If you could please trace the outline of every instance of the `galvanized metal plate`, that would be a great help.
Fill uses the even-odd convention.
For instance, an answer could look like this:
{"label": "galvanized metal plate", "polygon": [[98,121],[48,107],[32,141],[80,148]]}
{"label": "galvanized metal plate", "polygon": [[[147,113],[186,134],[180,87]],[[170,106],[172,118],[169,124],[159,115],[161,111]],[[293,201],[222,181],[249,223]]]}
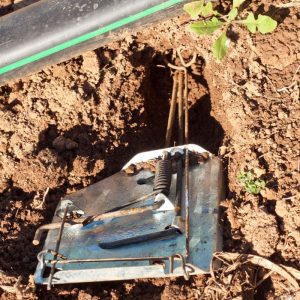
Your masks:
{"label": "galvanized metal plate", "polygon": [[[163,230],[167,226],[171,224],[175,214],[174,210],[149,212],[129,217],[124,217],[102,222],[93,223],[85,227],[77,225],[64,228],[62,239],[59,252],[70,260],[103,259],[108,261],[75,262],[66,264],[58,263],[52,284],[121,280],[140,278],[150,278],[185,275],[180,261],[175,261],[173,270],[169,270],[171,262],[168,258],[178,253],[185,255],[185,235],[120,247],[115,249],[103,249],[99,246],[99,242],[105,242]],[[191,274],[199,274],[208,272],[213,253],[221,249],[221,237],[218,220],[219,202],[223,195],[223,179],[221,161],[217,158],[212,156],[204,163],[191,166],[189,171],[190,185],[190,257],[187,264]],[[67,199],[71,201],[87,215],[99,214],[121,205],[152,192],[154,184],[149,181],[145,184],[138,184],[140,178],[150,178],[154,174],[148,170],[142,170],[131,177],[122,170],[116,174],[73,194],[65,197],[62,201]],[[164,149],[137,154],[125,167],[159,157]],[[48,283],[48,278],[44,275],[47,265],[40,260],[35,275],[35,283],[44,284]],[[59,230],[53,230],[48,233],[43,249],[54,249]],[[169,199],[174,202],[175,196],[176,174],[173,174]],[[206,150],[196,145],[186,145],[185,147],[194,152],[200,153]],[[135,258],[142,259],[143,257],[152,258],[162,258],[158,261],[150,259],[134,261],[122,260],[122,258]],[[51,260],[53,255],[48,253],[42,257],[46,260]],[[52,222],[59,222],[59,217],[55,216]],[[113,258],[121,259],[117,261],[109,261]],[[170,152],[176,148],[169,148]],[[183,198],[183,208],[185,203]]]}

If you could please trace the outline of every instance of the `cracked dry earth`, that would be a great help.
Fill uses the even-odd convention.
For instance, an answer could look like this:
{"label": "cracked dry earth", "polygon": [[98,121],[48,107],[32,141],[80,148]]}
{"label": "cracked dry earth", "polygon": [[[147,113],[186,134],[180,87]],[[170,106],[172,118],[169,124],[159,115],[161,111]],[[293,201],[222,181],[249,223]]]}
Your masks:
{"label": "cracked dry earth", "polygon": [[[221,201],[224,251],[260,255],[277,264],[284,264],[300,270],[299,134],[300,38],[299,22],[300,12],[296,7],[283,8],[278,0],[271,4],[254,1],[248,5],[254,10],[262,9],[278,20],[279,26],[274,33],[266,35],[251,35],[242,28],[235,28],[236,40],[230,44],[230,52],[221,63],[214,62],[210,48],[211,38],[194,36],[187,29],[187,17],[184,15],[143,30],[100,48],[0,87],[0,299],[132,299],[297,299],[285,280],[274,272],[255,288],[255,284],[269,271],[247,264],[237,267],[226,287],[226,296],[215,298],[208,291],[209,276],[194,277],[187,282],[181,279],[141,280],[122,282],[58,287],[49,292],[41,287],[34,288],[32,277],[37,261],[36,256],[41,249],[33,246],[31,242],[36,228],[50,221],[60,197],[96,182],[116,172],[136,153],[162,147],[164,138],[172,83],[170,71],[162,66],[164,53],[183,45],[187,53],[197,52],[198,74],[190,76],[189,87],[191,142],[198,144],[220,157],[224,163],[224,171],[227,183],[226,199]],[[267,184],[258,196],[247,193],[236,177],[240,170],[251,171]],[[21,4],[11,1],[0,1],[1,14],[7,13]],[[44,208],[39,207],[47,187],[49,189]],[[219,9],[226,9],[228,2],[222,1]]]}

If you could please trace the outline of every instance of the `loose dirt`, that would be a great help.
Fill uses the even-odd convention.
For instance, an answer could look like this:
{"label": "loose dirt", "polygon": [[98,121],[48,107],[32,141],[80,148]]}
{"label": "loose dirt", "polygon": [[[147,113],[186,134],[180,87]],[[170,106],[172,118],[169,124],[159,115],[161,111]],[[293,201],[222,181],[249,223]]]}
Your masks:
{"label": "loose dirt", "polygon": [[[181,279],[147,280],[61,287],[48,292],[42,287],[34,288],[31,278],[37,263],[36,256],[41,248],[31,245],[35,230],[42,224],[48,223],[60,198],[106,177],[119,170],[135,153],[163,147],[172,81],[170,70],[164,66],[163,58],[166,52],[182,46],[187,49],[186,54],[197,51],[197,74],[191,74],[189,84],[191,142],[198,144],[223,159],[227,186],[226,198],[221,202],[224,246],[225,251],[260,255],[274,262],[300,269],[300,219],[299,178],[300,167],[299,150],[300,37],[299,22],[300,10],[295,7],[283,8],[278,1],[272,3],[253,1],[249,6],[256,11],[265,11],[280,23],[275,33],[264,35],[251,35],[242,28],[235,28],[229,54],[220,64],[214,61],[210,48],[211,38],[197,37],[187,30],[188,18],[184,15],[146,29],[103,47],[0,87],[0,299],[20,299],[20,288],[29,299],[215,299],[212,291],[204,290],[210,281],[208,276],[194,277],[188,283]],[[227,296],[221,299],[294,299],[287,282],[274,273],[259,285],[254,285],[268,272],[245,264],[234,269],[234,279],[226,285]],[[252,171],[256,177],[266,181],[266,187],[258,196],[247,193],[236,177],[240,170]],[[0,13],[5,14],[21,4],[1,0]],[[47,188],[50,189],[43,208],[39,205]],[[227,3],[223,0],[221,8],[226,9]],[[20,283],[15,284],[20,275]]]}

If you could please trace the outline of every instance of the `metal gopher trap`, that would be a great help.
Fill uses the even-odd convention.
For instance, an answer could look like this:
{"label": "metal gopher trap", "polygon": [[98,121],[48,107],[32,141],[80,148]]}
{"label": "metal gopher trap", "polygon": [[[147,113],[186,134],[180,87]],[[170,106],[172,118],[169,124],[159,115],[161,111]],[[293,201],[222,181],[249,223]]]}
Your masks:
{"label": "metal gopher trap", "polygon": [[[35,274],[35,283],[48,285],[49,290],[53,284],[77,283],[177,276],[184,276],[187,280],[190,275],[208,273],[213,253],[221,249],[221,238],[218,221],[219,202],[223,194],[223,179],[221,161],[199,146],[188,143],[188,125],[187,70],[195,59],[188,64],[184,62],[179,51],[182,66],[178,67],[166,62],[174,71],[174,80],[165,147],[166,148],[137,154],[125,165],[121,171],[101,181],[62,199],[58,205],[52,223],[41,226],[36,233],[34,244],[39,244],[43,232],[48,231],[43,249],[38,255],[38,263]],[[174,124],[176,109],[178,113],[178,146],[170,147]]]}

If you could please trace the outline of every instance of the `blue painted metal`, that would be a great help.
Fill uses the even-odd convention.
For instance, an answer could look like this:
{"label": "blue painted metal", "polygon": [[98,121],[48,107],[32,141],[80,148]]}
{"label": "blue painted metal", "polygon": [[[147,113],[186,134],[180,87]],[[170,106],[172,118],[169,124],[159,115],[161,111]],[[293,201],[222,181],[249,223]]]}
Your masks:
{"label": "blue painted metal", "polygon": [[[125,246],[114,249],[101,249],[98,243],[121,239],[162,230],[173,222],[175,210],[165,210],[114,219],[104,223],[99,222],[83,227],[76,225],[64,229],[63,235],[59,252],[71,260],[77,260],[96,259],[157,257],[166,258],[178,253],[185,254],[185,235]],[[221,250],[221,237],[218,219],[219,203],[223,196],[223,179],[221,162],[218,158],[211,156],[205,163],[190,166],[190,257],[187,263],[191,274],[200,274],[209,272],[209,266],[214,252]],[[173,273],[170,269],[170,263],[169,259],[162,259],[164,264],[154,264],[150,259],[136,261],[74,262],[66,264],[57,263],[56,267],[60,269],[55,274],[52,284],[121,280],[143,278],[178,276],[183,275],[183,270],[180,262],[175,260]],[[87,215],[99,214],[152,192],[153,183],[140,185],[136,182],[142,178],[148,178],[154,174],[148,170],[142,170],[137,174],[130,176],[123,171],[64,198],[70,200]],[[53,254],[47,253],[44,257],[46,263],[39,262],[35,275],[35,283],[47,284],[47,278],[43,277],[44,267],[47,266],[47,261],[53,258]],[[139,154],[128,163],[125,167],[131,164],[156,158],[162,153],[163,149]],[[51,230],[48,234],[43,249],[54,249],[58,230]],[[176,174],[173,174],[169,198],[174,204],[175,198]],[[189,151],[204,152],[205,150],[195,145],[188,145]],[[59,222],[59,217],[55,216],[52,222]],[[183,211],[185,202],[183,198]]]}

